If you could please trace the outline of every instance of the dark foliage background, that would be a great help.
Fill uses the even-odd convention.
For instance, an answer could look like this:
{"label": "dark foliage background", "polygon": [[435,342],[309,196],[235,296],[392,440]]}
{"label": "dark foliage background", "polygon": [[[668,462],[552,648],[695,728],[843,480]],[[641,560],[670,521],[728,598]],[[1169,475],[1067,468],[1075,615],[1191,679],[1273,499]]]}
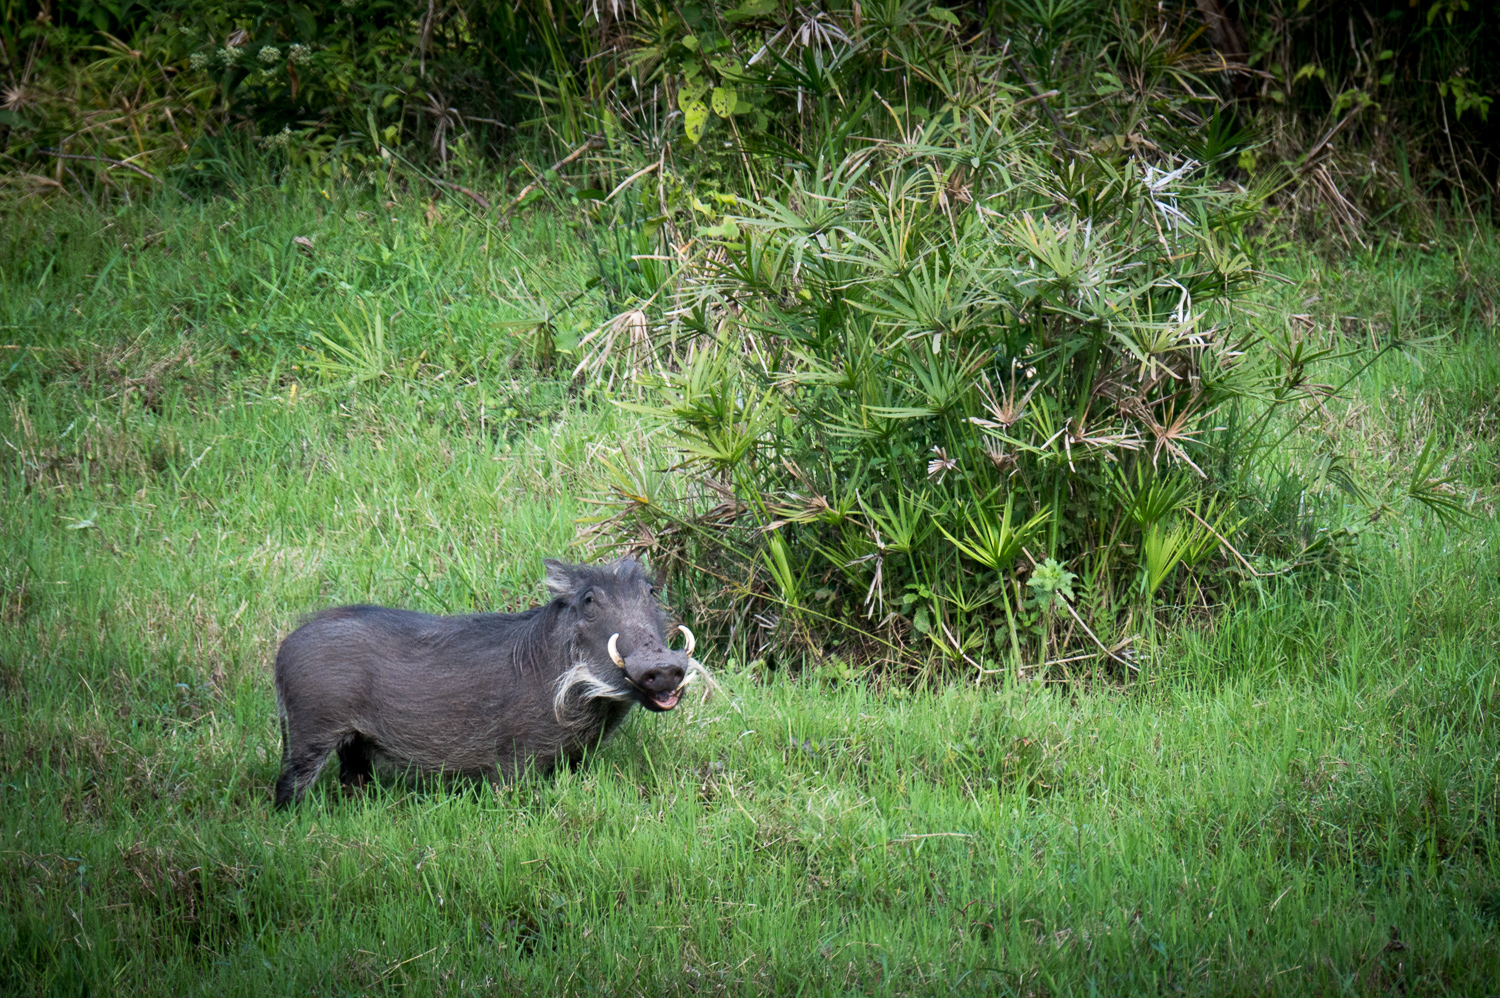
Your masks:
{"label": "dark foliage background", "polygon": [[[1492,4],[1455,0],[1140,3],[1129,0],[1007,0],[938,6],[914,2],[795,4],[776,1],[655,3],[648,0],[368,0],[242,0],[7,0],[0,4],[0,138],[11,183],[30,193],[76,184],[128,187],[174,176],[235,177],[242,147],[253,140],[279,151],[287,162],[332,173],[334,160],[356,170],[385,152],[442,172],[501,162],[528,183],[517,157],[565,153],[594,135],[648,153],[670,145],[674,161],[733,188],[754,186],[735,172],[774,175],[787,155],[833,134],[884,135],[890,130],[889,106],[932,111],[976,61],[996,60],[996,80],[1024,95],[1059,91],[1036,105],[1062,155],[1112,146],[1136,155],[1192,155],[1232,181],[1267,184],[1298,221],[1349,240],[1375,224],[1421,239],[1439,214],[1492,212],[1500,137],[1490,106],[1500,87],[1500,18]],[[712,107],[715,90],[734,90],[735,103]],[[605,168],[591,155],[577,169]]]}

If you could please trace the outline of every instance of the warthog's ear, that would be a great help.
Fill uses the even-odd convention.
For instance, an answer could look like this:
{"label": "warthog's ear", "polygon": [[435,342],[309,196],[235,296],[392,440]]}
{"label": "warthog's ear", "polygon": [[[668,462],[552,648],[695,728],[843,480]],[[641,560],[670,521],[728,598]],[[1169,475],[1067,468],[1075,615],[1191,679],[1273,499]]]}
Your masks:
{"label": "warthog's ear", "polygon": [[574,566],[552,559],[544,560],[545,574],[544,583],[553,597],[570,598],[576,594],[580,580],[574,570]]}

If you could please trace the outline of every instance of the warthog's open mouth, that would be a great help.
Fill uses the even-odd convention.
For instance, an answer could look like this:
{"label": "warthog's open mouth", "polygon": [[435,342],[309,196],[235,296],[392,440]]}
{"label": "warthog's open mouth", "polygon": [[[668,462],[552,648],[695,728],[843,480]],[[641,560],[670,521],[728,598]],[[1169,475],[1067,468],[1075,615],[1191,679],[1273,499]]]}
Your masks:
{"label": "warthog's open mouth", "polygon": [[641,695],[643,704],[647,709],[658,712],[668,711],[674,708],[680,700],[686,684],[671,691],[659,693],[647,693],[642,691]]}

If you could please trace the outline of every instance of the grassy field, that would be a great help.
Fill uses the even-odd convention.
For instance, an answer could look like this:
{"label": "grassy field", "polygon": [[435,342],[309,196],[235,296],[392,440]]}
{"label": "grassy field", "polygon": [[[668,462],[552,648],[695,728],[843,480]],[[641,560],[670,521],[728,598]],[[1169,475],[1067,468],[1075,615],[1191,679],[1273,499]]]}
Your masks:
{"label": "grassy field", "polygon": [[[1354,336],[1404,325],[1445,339],[1418,358],[1390,353],[1289,440],[1285,464],[1330,447],[1380,476],[1405,474],[1435,432],[1475,516],[1460,529],[1402,507],[1366,528],[1341,569],[1268,581],[1210,620],[1150,630],[1141,679],[1125,689],[959,682],[917,689],[899,680],[836,685],[735,666],[736,648],[709,649],[726,695],[632,721],[586,768],[501,788],[388,788],[345,802],[331,780],[289,815],[269,810],[280,750],[268,663],[301,614],[334,603],[371,601],[439,612],[518,608],[540,598],[541,558],[567,555],[600,482],[596,459],[648,431],[599,394],[524,372],[549,346],[517,325],[565,302],[587,277],[587,254],[567,228],[545,215],[504,232],[463,217],[432,218],[421,203],[337,203],[317,192],[288,204],[274,191],[242,201],[7,218],[0,500],[0,990],[7,994],[741,993],[746,994],[1500,994],[1500,525],[1500,352],[1493,321],[1500,256],[1492,245],[1362,258],[1331,267],[1293,258],[1263,304]],[[557,319],[558,341],[599,318],[584,302]],[[316,330],[344,347],[309,367]]]}

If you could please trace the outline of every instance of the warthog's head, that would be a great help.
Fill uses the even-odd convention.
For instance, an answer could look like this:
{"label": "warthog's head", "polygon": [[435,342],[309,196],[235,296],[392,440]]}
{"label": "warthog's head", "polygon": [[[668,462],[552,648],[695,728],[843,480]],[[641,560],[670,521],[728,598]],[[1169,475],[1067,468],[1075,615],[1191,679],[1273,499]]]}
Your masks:
{"label": "warthog's head", "polygon": [[586,696],[638,702],[651,711],[668,711],[676,706],[686,685],[699,669],[691,658],[695,638],[682,626],[686,647],[678,652],[668,648],[668,620],[658,599],[659,589],[639,562],[628,557],[607,565],[573,565],[546,560],[546,582],[559,612],[560,634],[571,644],[573,666],[564,677],[558,692],[559,708],[570,690],[581,686]]}

